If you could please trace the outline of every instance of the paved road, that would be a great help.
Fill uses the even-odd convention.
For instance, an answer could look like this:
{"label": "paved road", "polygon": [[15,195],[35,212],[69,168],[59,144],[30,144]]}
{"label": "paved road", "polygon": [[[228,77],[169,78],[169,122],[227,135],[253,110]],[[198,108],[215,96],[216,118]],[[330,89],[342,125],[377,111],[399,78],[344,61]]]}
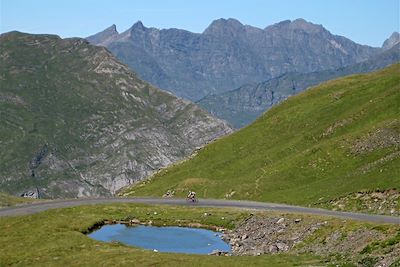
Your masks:
{"label": "paved road", "polygon": [[3,208],[0,209],[0,217],[5,216],[28,215],[51,209],[77,206],[84,205],[102,204],[123,203],[138,203],[164,205],[177,205],[188,206],[211,207],[223,208],[221,207],[262,210],[272,210],[282,212],[290,212],[308,214],[321,215],[356,220],[378,223],[383,223],[400,224],[400,217],[364,214],[360,213],[334,211],[315,208],[311,208],[270,203],[247,201],[218,200],[208,199],[202,199],[197,203],[190,203],[183,199],[148,198],[95,198],[91,199],[55,200],[22,205],[13,207]]}

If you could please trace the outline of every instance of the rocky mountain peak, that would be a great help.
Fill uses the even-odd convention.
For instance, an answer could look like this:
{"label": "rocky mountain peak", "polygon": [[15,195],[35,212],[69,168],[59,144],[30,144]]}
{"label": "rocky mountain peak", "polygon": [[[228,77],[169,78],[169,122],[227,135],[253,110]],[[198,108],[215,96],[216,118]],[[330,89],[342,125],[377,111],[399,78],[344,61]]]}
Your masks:
{"label": "rocky mountain peak", "polygon": [[272,31],[276,30],[281,31],[286,31],[301,30],[308,33],[316,33],[320,32],[325,31],[325,29],[322,25],[314,24],[305,20],[301,18],[292,21],[290,20],[281,21],[281,22],[274,24],[265,28],[266,31]]}
{"label": "rocky mountain peak", "polygon": [[130,31],[142,31],[146,30],[146,28],[140,20],[137,21],[137,22],[133,24],[133,25],[130,29]]}
{"label": "rocky mountain peak", "polygon": [[386,50],[387,50],[393,47],[397,44],[400,43],[400,36],[399,32],[393,32],[391,36],[387,39],[384,42],[382,46],[383,49]]}
{"label": "rocky mountain peak", "polygon": [[266,29],[274,27],[279,27],[277,28],[283,27],[287,27],[285,26],[290,25],[291,21],[292,20],[283,20],[285,21],[281,21],[272,25],[267,26],[265,29]]}
{"label": "rocky mountain peak", "polygon": [[113,25],[112,25],[100,32],[87,38],[86,38],[90,43],[97,44],[103,44],[108,41],[112,40],[116,37],[117,37],[119,33],[118,32],[114,23]]}
{"label": "rocky mountain peak", "polygon": [[102,32],[106,32],[113,35],[116,34],[118,34],[118,32],[115,24],[113,24],[109,27],[107,28]]}
{"label": "rocky mountain peak", "polygon": [[201,34],[178,29],[167,29],[145,28],[141,22],[137,22],[132,28],[122,33],[111,43],[104,45],[122,61],[138,73],[140,77],[164,89],[172,92],[179,96],[196,101],[211,93],[220,93],[250,82],[258,82],[290,72],[313,72],[325,69],[333,69],[360,62],[377,53],[379,49],[367,46],[361,46],[344,37],[333,35],[320,25],[314,24],[302,19],[284,21],[263,29],[243,24],[235,19],[217,19]]}
{"label": "rocky mountain peak", "polygon": [[231,18],[227,19],[222,18],[220,19],[214,20],[205,30],[202,34],[210,34],[217,35],[228,31],[232,32],[233,31],[239,31],[244,28],[244,25],[239,21],[235,19]]}
{"label": "rocky mountain peak", "polygon": [[307,32],[318,31],[320,31],[324,29],[322,25],[314,24],[305,20],[301,18],[294,20],[291,24],[292,28],[302,29],[303,30]]}

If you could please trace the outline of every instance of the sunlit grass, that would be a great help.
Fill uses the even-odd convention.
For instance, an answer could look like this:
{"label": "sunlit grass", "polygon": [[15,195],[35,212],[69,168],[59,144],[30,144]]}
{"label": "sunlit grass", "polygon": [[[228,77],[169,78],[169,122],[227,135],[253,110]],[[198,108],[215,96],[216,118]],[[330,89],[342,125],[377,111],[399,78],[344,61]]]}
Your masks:
{"label": "sunlit grass", "polygon": [[[400,135],[400,65],[397,64],[378,72],[364,75],[356,75],[328,82],[304,92],[271,109],[254,123],[230,136],[223,138],[200,150],[197,156],[180,164],[175,165],[160,172],[139,186],[125,190],[122,194],[137,196],[161,196],[168,190],[174,190],[176,196],[184,197],[188,190],[195,190],[200,197],[243,199],[287,203],[301,205],[310,205],[361,190],[396,188],[400,185],[400,167],[399,146],[393,145],[377,147],[371,151],[360,153],[354,152],[354,147],[357,142],[365,140],[369,144],[368,138],[379,130],[388,129]],[[382,136],[383,143],[389,137]],[[197,183],[188,181],[202,181]]]}

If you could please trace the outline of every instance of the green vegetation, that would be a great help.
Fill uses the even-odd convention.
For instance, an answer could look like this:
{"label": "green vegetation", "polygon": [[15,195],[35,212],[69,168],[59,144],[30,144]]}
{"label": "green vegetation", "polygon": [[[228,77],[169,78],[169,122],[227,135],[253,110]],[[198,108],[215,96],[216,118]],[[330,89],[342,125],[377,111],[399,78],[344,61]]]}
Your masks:
{"label": "green vegetation", "polygon": [[[201,255],[192,255],[157,253],[127,246],[119,243],[104,243],[91,239],[83,234],[95,224],[104,220],[118,220],[136,218],[142,221],[152,220],[154,224],[183,224],[191,222],[228,227],[233,227],[233,224],[249,214],[227,209],[193,208],[150,206],[126,204],[106,205],[86,206],[46,211],[32,216],[12,217],[6,217],[0,218],[0,265],[33,266],[167,266],[182,266],[188,264],[195,266],[250,266],[301,266],[307,266],[320,263],[320,259],[314,256],[306,255],[275,255],[255,257],[220,257]],[[203,216],[204,212],[212,213],[212,216]]]}
{"label": "green vegetation", "polygon": [[0,192],[0,208],[2,207],[13,206],[19,204],[25,203],[29,203],[37,201],[36,199],[19,197],[11,196],[7,194],[3,193]]}
{"label": "green vegetation", "polygon": [[[85,234],[96,225],[100,225],[105,221],[125,221],[138,218],[141,222],[150,222],[154,225],[188,225],[192,223],[213,226],[217,226],[231,229],[250,216],[249,211],[225,209],[161,206],[153,206],[134,204],[116,204],[112,205],[93,205],[51,210],[28,216],[0,217],[0,265],[33,266],[52,266],[56,265],[71,266],[129,266],[133,264],[141,266],[180,266],[193,264],[195,266],[301,266],[338,264],[342,266],[354,266],[351,262],[366,261],[375,257],[391,257],[393,250],[397,249],[399,228],[394,225],[378,225],[352,221],[344,222],[338,219],[296,214],[284,214],[276,212],[256,212],[256,216],[277,218],[284,217],[290,220],[301,218],[304,223],[310,222],[325,221],[324,226],[315,232],[291,251],[274,255],[221,257],[202,255],[193,255],[162,253],[158,253],[124,245],[118,242],[105,243],[88,238]],[[353,240],[361,234],[370,238],[365,243]],[[374,248],[367,251],[357,248],[361,243]],[[357,243],[354,249],[363,252],[355,253],[344,249]],[[342,236],[337,244],[334,237],[338,232]],[[325,246],[329,246],[328,250],[337,254],[323,252]],[[378,241],[371,239],[375,234],[381,236]]]}
{"label": "green vegetation", "polygon": [[174,190],[176,196],[183,197],[189,189],[196,191],[200,198],[227,198],[277,202],[301,205],[309,205],[326,200],[333,199],[360,190],[370,190],[392,188],[397,189],[400,184],[400,105],[400,64],[395,64],[381,71],[369,74],[352,76],[327,82],[289,99],[270,110],[251,125],[227,137],[221,139],[201,149],[195,157],[161,171],[143,183],[125,190],[122,194],[136,196],[161,196],[168,190]]}
{"label": "green vegetation", "polygon": [[[287,73],[261,83],[253,84],[248,84],[233,90],[222,93],[209,95],[197,102],[207,110],[211,111],[214,115],[227,121],[232,124],[235,128],[240,128],[249,124],[255,120],[273,105],[279,102],[283,99],[291,95],[296,94],[312,86],[315,86],[325,81],[354,74],[371,72],[375,70],[381,69],[394,63],[400,62],[400,43],[391,48],[372,57],[365,61],[345,67],[333,70],[332,69],[319,71],[310,73],[298,72]],[[295,85],[295,91],[292,90]],[[274,94],[272,99],[272,91]]]}
{"label": "green vegetation", "polygon": [[400,216],[400,190],[389,189],[389,190],[364,191],[360,191],[342,196],[337,199],[327,200],[316,204],[320,207],[328,209],[333,209],[341,211],[356,211],[366,213],[386,215],[396,216]]}
{"label": "green vegetation", "polygon": [[383,241],[376,241],[369,244],[361,251],[362,254],[371,253],[371,252],[379,249],[383,249],[387,247],[396,245],[396,244],[400,243],[400,231],[398,231],[396,235],[390,238]]}
{"label": "green vegetation", "polygon": [[[242,210],[192,207],[154,206],[135,204],[114,204],[112,205],[92,205],[50,210],[29,216],[0,217],[0,265],[33,266],[133,266],[181,266],[185,265],[202,266],[316,266],[327,265],[354,266],[353,263],[375,257],[390,257],[398,247],[400,228],[395,225],[378,225],[354,221],[343,221],[339,219],[307,215],[293,214],[284,214],[277,212],[253,212],[255,216],[278,218],[283,217],[290,221],[300,217],[306,228],[318,221],[323,222],[324,226],[316,231],[304,241],[300,243],[289,252],[271,255],[219,257],[214,256],[159,253],[128,246],[117,242],[105,243],[91,239],[85,235],[96,225],[100,225],[105,221],[125,221],[138,218],[141,222],[150,222],[154,225],[180,225],[184,226],[193,223],[205,226],[217,226],[231,229],[250,217],[250,212]],[[355,237],[360,238],[360,234],[366,241],[354,240]],[[334,238],[338,233],[342,236],[339,240]],[[373,248],[365,251],[364,246],[369,246]]]}

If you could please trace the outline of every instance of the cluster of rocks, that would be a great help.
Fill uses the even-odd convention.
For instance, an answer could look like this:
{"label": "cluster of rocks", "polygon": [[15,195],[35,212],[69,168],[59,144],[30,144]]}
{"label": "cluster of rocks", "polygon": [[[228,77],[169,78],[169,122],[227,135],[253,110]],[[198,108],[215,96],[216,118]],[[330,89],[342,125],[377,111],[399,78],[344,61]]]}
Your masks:
{"label": "cluster of rocks", "polygon": [[[323,221],[319,219],[310,217],[296,218],[289,215],[281,216],[267,216],[259,214],[248,217],[233,230],[228,230],[224,228],[196,223],[183,224],[188,227],[205,228],[217,231],[216,235],[220,236],[231,245],[231,252],[215,250],[208,255],[219,256],[240,256],[244,255],[257,256],[264,254],[286,253],[295,254],[310,254],[317,255],[330,260],[331,263],[353,263],[359,266],[393,266],[400,258],[400,244],[393,235],[398,235],[397,230],[373,227],[343,228],[338,221]],[[143,221],[132,217],[124,220],[108,220],[99,222],[89,228],[88,233],[106,224],[125,224],[130,226],[141,225],[152,225],[153,221]],[[157,215],[157,211],[146,213]],[[203,215],[208,216],[209,212]],[[317,232],[318,228],[322,230]]]}
{"label": "cluster of rocks", "polygon": [[38,199],[40,198],[40,194],[38,189],[37,188],[35,189],[25,191],[19,195],[22,197],[27,198]]}
{"label": "cluster of rocks", "polygon": [[[353,122],[353,119],[351,118],[347,118],[349,119],[344,119],[340,121],[335,122],[334,124],[329,126],[324,132],[322,135],[324,137],[326,137],[332,135],[335,131],[337,129],[347,125]],[[334,94],[333,96],[336,100],[340,98],[341,97],[339,93],[338,95],[338,92],[335,92],[335,96]]]}
{"label": "cluster of rocks", "polygon": [[295,245],[300,243],[317,230],[327,224],[327,222],[320,222],[313,220],[307,220],[279,217],[269,217],[251,216],[235,229],[227,232],[223,237],[226,242],[229,242],[232,247],[232,255],[250,255],[273,254],[281,252],[286,252],[292,249]]}
{"label": "cluster of rocks", "polygon": [[[352,254],[357,255],[355,254],[360,253],[371,240],[375,240],[376,241],[384,239],[384,235],[378,231],[369,229],[361,228],[350,232],[344,232],[340,230],[336,230],[330,233],[326,236],[321,237],[321,242],[317,242],[309,244],[306,247],[299,249],[303,252],[311,252],[318,255],[325,256],[329,255],[330,253],[337,252]],[[322,241],[323,246],[320,245]]]}
{"label": "cluster of rocks", "polygon": [[399,121],[395,121],[390,124],[388,128],[378,129],[374,133],[366,135],[362,138],[356,141],[352,147],[352,152],[356,154],[362,154],[374,151],[380,149],[387,148],[393,146],[400,147],[400,133],[394,128],[399,126]]}
{"label": "cluster of rocks", "polygon": [[349,231],[345,231],[338,229],[325,235],[322,235],[318,237],[312,242],[296,250],[296,252],[318,255],[324,257],[330,257],[333,255],[340,255],[340,258],[344,259],[348,262],[358,263],[357,266],[382,266],[399,266],[395,264],[400,258],[400,243],[387,242],[388,238],[393,238],[393,233],[369,228],[359,228]]}
{"label": "cluster of rocks", "polygon": [[383,214],[395,216],[400,216],[400,210],[399,206],[400,200],[400,192],[395,189],[390,189],[388,190],[380,190],[363,192],[359,192],[347,195],[330,201],[327,204],[329,207],[335,210],[351,210],[355,211],[368,212],[378,214]]}
{"label": "cluster of rocks", "polygon": [[228,252],[219,250],[215,250],[213,251],[207,255],[220,256],[228,256],[232,255]]}
{"label": "cluster of rocks", "polygon": [[[293,254],[304,254],[302,253],[317,255],[332,260],[332,262],[348,262],[357,263],[361,266],[365,266],[364,262],[371,262],[374,264],[366,266],[389,266],[400,259],[400,243],[394,242],[393,235],[396,232],[368,227],[360,227],[355,229],[343,228],[335,222],[322,221],[318,218],[304,217],[300,219],[289,215],[282,217],[274,216],[252,215],[244,221],[233,230],[224,231],[223,239],[231,244],[232,250],[231,254],[239,256],[244,255],[258,256],[264,254],[288,253]],[[211,255],[222,255],[216,252]],[[375,244],[373,250],[370,244]],[[317,232],[318,228],[322,230]]]}
{"label": "cluster of rocks", "polygon": [[167,192],[161,197],[166,198],[173,197],[175,195],[175,191],[173,190],[167,190]]}

